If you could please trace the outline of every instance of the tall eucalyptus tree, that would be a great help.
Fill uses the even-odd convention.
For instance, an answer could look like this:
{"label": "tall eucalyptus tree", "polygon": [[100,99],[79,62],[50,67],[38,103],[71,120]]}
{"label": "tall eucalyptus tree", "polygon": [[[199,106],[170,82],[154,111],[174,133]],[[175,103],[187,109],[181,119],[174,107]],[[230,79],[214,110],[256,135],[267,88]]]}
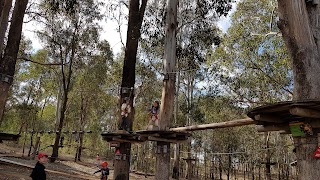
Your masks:
{"label": "tall eucalyptus tree", "polygon": [[[319,58],[320,60],[319,43],[320,36],[319,31],[319,2],[314,0],[309,1],[301,0],[294,1],[284,0],[278,0],[279,21],[278,26],[281,31],[287,47],[291,60],[293,72],[294,85],[293,98],[295,100],[306,100],[310,99],[319,100],[320,96],[319,90],[320,88],[320,82],[318,78],[320,71]],[[307,143],[310,142],[317,142],[318,136],[315,132],[311,137],[296,137],[297,147],[297,157],[298,161],[297,163],[299,175],[298,179],[317,179],[320,175],[320,163],[319,159],[313,158],[310,152],[314,152],[318,148],[318,143]]]}
{"label": "tall eucalyptus tree", "polygon": [[[192,98],[194,95],[194,89],[198,81],[202,79],[201,73],[205,59],[206,54],[212,45],[213,44],[219,43],[218,29],[215,25],[219,16],[226,15],[231,8],[230,1],[193,1],[185,0],[179,2],[177,13],[177,20],[178,24],[176,28],[177,48],[176,57],[177,55],[177,67],[175,71],[169,73],[173,75],[179,74],[177,77],[180,77],[179,71],[182,71],[181,80],[181,85],[179,80],[176,81],[177,85],[177,94],[180,94],[179,90],[182,88],[189,94],[185,96],[190,98],[184,98],[189,106],[187,107],[190,109],[192,105]],[[162,73],[160,69],[160,60],[164,53],[165,31],[165,21],[168,16],[166,9],[168,2],[164,1],[156,1],[152,2],[146,12],[146,18],[142,33],[142,52],[145,53],[149,60],[148,65]],[[178,164],[178,155],[175,155],[175,165],[174,169],[179,169]],[[179,178],[177,176],[173,178]]]}
{"label": "tall eucalyptus tree", "polygon": [[[126,128],[124,130],[132,131],[133,124],[135,111],[133,105],[134,95],[134,91],[136,75],[136,65],[137,59],[138,45],[141,35],[140,30],[143,22],[145,9],[146,9],[148,0],[131,0],[127,1],[120,1],[115,7],[123,7],[118,4],[125,5],[128,9],[129,13],[128,16],[127,37],[125,47],[124,61],[122,71],[122,79],[121,84],[119,105],[119,109],[121,109],[121,105],[125,102],[132,108],[126,119],[126,127],[121,127],[121,124],[123,124],[123,120],[119,114],[119,125],[120,129]],[[130,161],[128,157],[125,161],[115,161],[114,179],[129,179],[129,173]],[[119,149],[121,154],[125,154],[130,157],[131,151],[131,143],[121,143]],[[111,9],[114,10],[113,5],[115,4],[111,4]]]}
{"label": "tall eucalyptus tree", "polygon": [[76,0],[64,1],[50,0],[52,1],[41,1],[38,7],[36,7],[41,15],[37,17],[37,21],[42,24],[44,28],[37,33],[44,43],[46,48],[49,52],[49,61],[61,64],[60,65],[59,70],[60,72],[58,76],[58,86],[57,105],[56,134],[51,161],[55,161],[58,156],[58,147],[64,122],[69,93],[72,88],[74,77],[73,71],[75,71],[77,66],[80,64],[86,59],[90,58],[90,56],[95,50],[95,44],[97,43],[99,36],[99,26],[96,20],[100,20],[102,17],[99,10],[99,6],[100,4],[93,0],[88,0],[80,2]]}

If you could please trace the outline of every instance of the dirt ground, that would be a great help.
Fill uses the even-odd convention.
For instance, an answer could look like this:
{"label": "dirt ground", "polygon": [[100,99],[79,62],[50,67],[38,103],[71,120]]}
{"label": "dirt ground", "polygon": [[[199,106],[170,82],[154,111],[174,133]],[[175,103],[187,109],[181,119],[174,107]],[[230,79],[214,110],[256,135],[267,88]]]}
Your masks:
{"label": "dirt ground", "polygon": [[[78,180],[82,179],[93,180],[99,180],[99,174],[93,175],[94,172],[98,170],[98,168],[95,163],[93,159],[87,159],[83,158],[81,162],[74,162],[72,156],[61,156],[60,159],[53,163],[46,164],[47,176],[47,180]],[[32,169],[37,161],[26,157],[22,157],[22,153],[20,149],[5,145],[4,143],[0,143],[0,180],[31,180],[30,176]],[[153,180],[155,176],[150,176],[146,177],[143,175],[139,175],[135,173],[130,173],[130,180]],[[109,180],[113,179],[112,162],[108,162],[111,169],[110,174],[108,178]],[[2,161],[11,161],[14,163],[5,163]],[[244,180],[239,175],[237,180]],[[223,179],[227,179],[225,175],[224,175]],[[200,180],[200,178],[195,178],[196,180]],[[179,179],[184,180],[183,177]],[[22,165],[15,165],[20,164]]]}
{"label": "dirt ground", "polygon": [[[94,172],[98,170],[98,168],[94,162],[85,159],[81,162],[74,162],[72,158],[62,156],[61,160],[58,160],[54,163],[50,163],[46,164],[47,175],[47,179],[52,180],[69,180],[90,179],[88,180],[100,179],[99,174],[93,175]],[[32,179],[29,176],[32,170],[30,167],[34,167],[37,161],[22,157],[22,153],[16,148],[7,146],[4,144],[0,144],[0,180],[28,180]],[[154,179],[154,177],[147,177],[143,176],[132,173],[130,173],[130,179],[134,180],[138,180],[142,179],[149,180]],[[6,161],[10,161],[24,165],[20,166],[15,164],[1,162],[1,158]],[[113,171],[111,168],[109,179],[113,179]],[[28,165],[29,167],[24,167]],[[112,164],[111,162],[108,164]]]}

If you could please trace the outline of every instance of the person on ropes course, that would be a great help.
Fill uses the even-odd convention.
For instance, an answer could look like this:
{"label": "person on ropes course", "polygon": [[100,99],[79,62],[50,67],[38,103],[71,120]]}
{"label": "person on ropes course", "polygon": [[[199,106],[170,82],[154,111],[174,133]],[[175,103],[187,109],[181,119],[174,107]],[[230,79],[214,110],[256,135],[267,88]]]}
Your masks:
{"label": "person on ropes course", "polygon": [[150,126],[154,123],[155,126],[158,127],[159,127],[159,116],[158,118],[160,109],[159,103],[160,105],[159,101],[154,101],[152,106],[149,112],[149,122],[147,128],[148,130]]}

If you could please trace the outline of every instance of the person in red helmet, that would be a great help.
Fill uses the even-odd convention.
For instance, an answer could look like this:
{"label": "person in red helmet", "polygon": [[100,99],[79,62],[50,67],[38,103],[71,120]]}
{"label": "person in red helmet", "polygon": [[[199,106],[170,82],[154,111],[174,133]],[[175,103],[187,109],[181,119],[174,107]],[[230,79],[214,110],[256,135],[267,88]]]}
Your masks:
{"label": "person in red helmet", "polygon": [[33,169],[31,175],[29,176],[33,179],[31,180],[46,180],[46,175],[44,163],[45,165],[48,161],[48,155],[43,153],[39,153],[38,156],[38,161]]}
{"label": "person in red helmet", "polygon": [[109,164],[105,161],[104,161],[100,164],[101,168],[101,169],[93,173],[95,174],[99,172],[101,172],[101,180],[107,180],[108,178],[109,172],[109,168],[107,167],[108,165]]}

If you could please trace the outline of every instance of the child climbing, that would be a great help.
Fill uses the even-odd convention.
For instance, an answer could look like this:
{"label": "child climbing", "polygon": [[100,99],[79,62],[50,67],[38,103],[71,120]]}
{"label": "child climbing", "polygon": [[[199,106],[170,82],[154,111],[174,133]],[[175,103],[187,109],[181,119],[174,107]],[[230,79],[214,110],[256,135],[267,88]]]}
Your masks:
{"label": "child climbing", "polygon": [[159,109],[160,111],[159,101],[154,101],[149,113],[150,116],[149,121],[147,128],[149,130],[153,128],[149,128],[153,126],[151,125],[154,124],[154,126],[159,127]]}
{"label": "child climbing", "polygon": [[97,172],[101,172],[101,180],[107,180],[108,178],[109,172],[109,168],[107,167],[108,165],[109,164],[105,161],[100,164],[101,168],[101,169],[93,173],[94,174],[99,173]]}
{"label": "child climbing", "polygon": [[119,130],[125,130],[130,131],[128,121],[128,116],[131,112],[131,108],[129,104],[129,102],[127,98],[126,97],[123,101],[122,105],[121,106],[121,122],[119,124]]}

